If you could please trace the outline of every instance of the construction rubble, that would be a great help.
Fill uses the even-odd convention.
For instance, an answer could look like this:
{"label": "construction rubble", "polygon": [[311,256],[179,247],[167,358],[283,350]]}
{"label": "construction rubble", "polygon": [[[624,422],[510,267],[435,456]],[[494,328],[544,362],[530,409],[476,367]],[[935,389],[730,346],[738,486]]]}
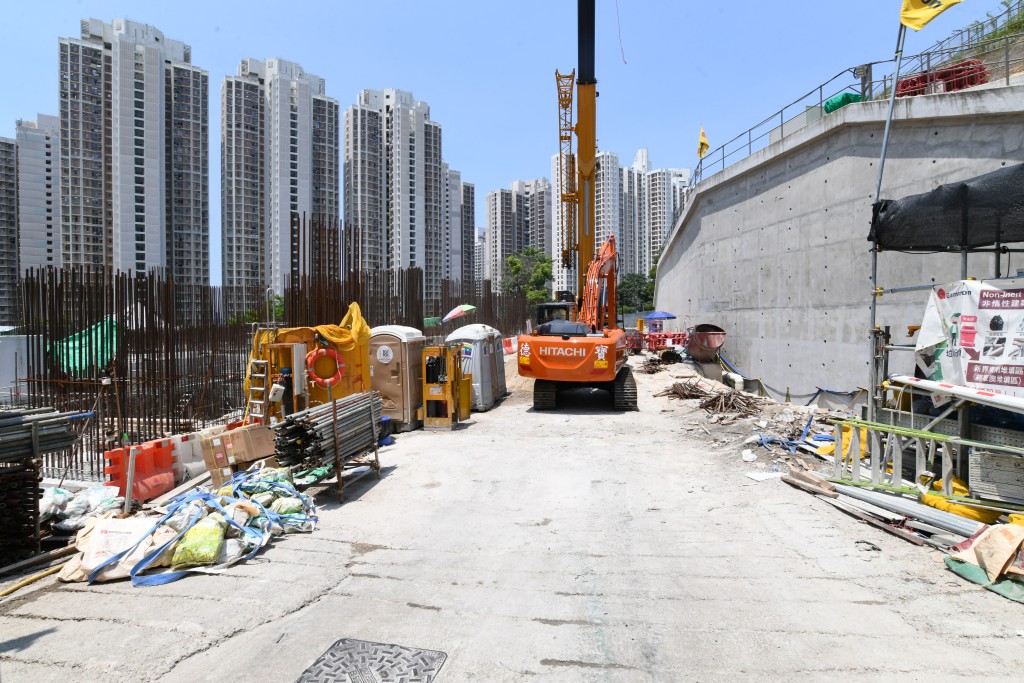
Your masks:
{"label": "construction rubble", "polygon": [[[953,497],[942,497],[935,477],[926,478],[909,491],[909,482],[902,488],[871,485],[867,430],[854,437],[854,429],[844,423],[856,420],[853,408],[843,410],[779,403],[770,397],[753,394],[705,377],[688,364],[671,366],[672,383],[654,396],[683,400],[700,416],[696,428],[705,431],[715,444],[724,444],[751,471],[745,475],[758,483],[777,478],[862,522],[914,544],[945,552],[945,564],[957,575],[1013,600],[1024,603],[1024,506],[978,502],[970,498],[967,484],[953,476]],[[652,373],[668,370],[658,357],[643,360],[641,371]],[[841,444],[838,464],[835,459],[837,442]],[[850,456],[860,450],[857,463]]]}

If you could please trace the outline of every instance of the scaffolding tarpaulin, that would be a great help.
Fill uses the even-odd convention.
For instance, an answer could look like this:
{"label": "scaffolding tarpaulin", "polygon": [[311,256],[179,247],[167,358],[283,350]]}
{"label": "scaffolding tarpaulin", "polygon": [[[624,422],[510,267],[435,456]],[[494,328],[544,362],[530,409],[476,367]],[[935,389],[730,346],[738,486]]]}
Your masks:
{"label": "scaffolding tarpaulin", "polygon": [[[994,281],[960,281],[933,287],[918,336],[915,356],[917,364],[926,379],[1008,396],[1024,397],[1024,279],[1003,279]],[[943,395],[936,403],[946,402],[950,397]]]}
{"label": "scaffolding tarpaulin", "polygon": [[851,92],[844,92],[825,101],[823,107],[826,114],[831,113],[841,108],[853,103],[862,102],[862,97],[860,94]]}
{"label": "scaffolding tarpaulin", "polygon": [[91,368],[102,368],[110,362],[117,350],[117,327],[112,317],[108,316],[98,323],[59,341],[51,343],[48,350],[53,353],[64,371],[74,376],[82,376]]}
{"label": "scaffolding tarpaulin", "polygon": [[1024,241],[1024,163],[962,181],[943,185],[929,192],[910,196],[897,200],[883,200],[876,204],[869,240],[875,241],[881,250],[922,252],[971,250]]}

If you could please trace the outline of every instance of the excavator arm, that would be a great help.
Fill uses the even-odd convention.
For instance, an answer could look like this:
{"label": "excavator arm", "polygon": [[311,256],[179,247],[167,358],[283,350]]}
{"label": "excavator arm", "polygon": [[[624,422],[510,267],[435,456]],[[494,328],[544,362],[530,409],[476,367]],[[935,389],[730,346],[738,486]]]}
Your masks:
{"label": "excavator arm", "polygon": [[582,306],[579,321],[589,326],[596,332],[604,328],[617,328],[615,316],[617,305],[617,253],[614,236],[610,236],[590,263],[587,269],[585,285],[582,298]]}

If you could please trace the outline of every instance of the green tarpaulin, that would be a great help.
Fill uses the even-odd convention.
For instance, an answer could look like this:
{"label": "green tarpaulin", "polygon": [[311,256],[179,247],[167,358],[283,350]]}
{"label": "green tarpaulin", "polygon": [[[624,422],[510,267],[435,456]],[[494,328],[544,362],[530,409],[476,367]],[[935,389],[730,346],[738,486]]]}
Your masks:
{"label": "green tarpaulin", "polygon": [[944,560],[949,569],[958,575],[1006,598],[1024,604],[1024,584],[1005,578],[990,583],[987,573],[982,569],[972,564],[955,559],[948,555]]}
{"label": "green tarpaulin", "polygon": [[117,327],[112,317],[109,316],[99,323],[57,342],[51,343],[48,349],[56,358],[63,370],[71,375],[80,376],[87,373],[91,368],[100,368],[107,365],[117,351]]}
{"label": "green tarpaulin", "polygon": [[424,328],[429,328],[438,326],[441,322],[441,317],[429,317],[424,319]]}
{"label": "green tarpaulin", "polygon": [[825,113],[828,114],[852,103],[859,102],[863,99],[860,94],[850,92],[846,92],[835,96],[825,101],[824,106]]}

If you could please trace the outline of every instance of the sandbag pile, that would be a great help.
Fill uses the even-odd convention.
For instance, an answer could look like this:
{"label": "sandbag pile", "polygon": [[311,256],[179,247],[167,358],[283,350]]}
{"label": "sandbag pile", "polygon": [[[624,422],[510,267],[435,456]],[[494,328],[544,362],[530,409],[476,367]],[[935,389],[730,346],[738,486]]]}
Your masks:
{"label": "sandbag pile", "polygon": [[164,516],[144,515],[118,519],[112,511],[105,516],[88,518],[76,541],[76,547],[83,552],[68,563],[58,576],[62,581],[106,581],[128,577],[135,586],[159,585],[177,580],[192,572],[219,573],[238,562],[250,559],[276,535],[294,532],[311,532],[316,526],[315,506],[311,498],[297,491],[286,468],[255,468],[237,474],[216,491],[200,488],[185,493],[158,509]]}
{"label": "sandbag pile", "polygon": [[50,521],[52,529],[63,532],[72,532],[83,528],[88,518],[101,516],[108,511],[121,509],[124,504],[124,498],[118,495],[119,491],[117,487],[105,485],[99,485],[73,492],[56,487],[46,488],[39,502],[40,523]]}

